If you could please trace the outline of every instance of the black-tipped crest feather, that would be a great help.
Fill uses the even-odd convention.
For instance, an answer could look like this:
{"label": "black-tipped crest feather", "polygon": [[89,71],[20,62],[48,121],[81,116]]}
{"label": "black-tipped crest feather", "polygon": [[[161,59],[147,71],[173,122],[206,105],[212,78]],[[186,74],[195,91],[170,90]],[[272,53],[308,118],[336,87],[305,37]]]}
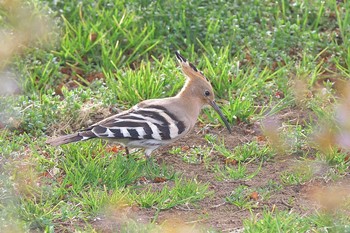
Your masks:
{"label": "black-tipped crest feather", "polygon": [[181,55],[180,55],[179,51],[176,51],[175,53],[176,57],[179,61],[180,62],[185,62],[186,64],[187,60]]}
{"label": "black-tipped crest feather", "polygon": [[199,72],[202,74],[203,73],[199,71],[196,67],[197,66],[195,66],[191,63],[185,58],[177,51],[175,53],[176,57],[180,63],[183,62],[189,65],[194,71]]}

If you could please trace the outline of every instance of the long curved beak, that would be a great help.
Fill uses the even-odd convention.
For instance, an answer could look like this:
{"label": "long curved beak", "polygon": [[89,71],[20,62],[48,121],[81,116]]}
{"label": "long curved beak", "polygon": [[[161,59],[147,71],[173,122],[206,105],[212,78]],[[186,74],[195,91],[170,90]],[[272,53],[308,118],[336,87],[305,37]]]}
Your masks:
{"label": "long curved beak", "polygon": [[215,101],[214,100],[210,102],[210,104],[219,115],[222,120],[224,123],[226,127],[230,134],[231,133],[232,133],[230,126],[227,120],[220,109],[217,105]]}

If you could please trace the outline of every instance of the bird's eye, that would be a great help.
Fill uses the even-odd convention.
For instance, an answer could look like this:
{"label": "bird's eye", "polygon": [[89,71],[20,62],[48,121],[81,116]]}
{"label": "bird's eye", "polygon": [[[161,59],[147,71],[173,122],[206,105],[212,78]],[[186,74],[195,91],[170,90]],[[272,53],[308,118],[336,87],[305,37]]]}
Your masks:
{"label": "bird's eye", "polygon": [[207,90],[204,92],[205,96],[210,96],[210,92]]}

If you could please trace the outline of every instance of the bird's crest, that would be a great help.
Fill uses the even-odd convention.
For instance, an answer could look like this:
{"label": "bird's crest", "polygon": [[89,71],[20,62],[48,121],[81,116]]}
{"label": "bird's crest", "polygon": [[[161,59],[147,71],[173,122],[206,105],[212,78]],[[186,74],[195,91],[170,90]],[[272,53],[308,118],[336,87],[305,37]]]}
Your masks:
{"label": "bird's crest", "polygon": [[199,70],[191,63],[185,58],[177,51],[175,53],[176,57],[180,64],[183,72],[189,79],[196,78],[201,78],[209,82],[209,81],[200,70]]}

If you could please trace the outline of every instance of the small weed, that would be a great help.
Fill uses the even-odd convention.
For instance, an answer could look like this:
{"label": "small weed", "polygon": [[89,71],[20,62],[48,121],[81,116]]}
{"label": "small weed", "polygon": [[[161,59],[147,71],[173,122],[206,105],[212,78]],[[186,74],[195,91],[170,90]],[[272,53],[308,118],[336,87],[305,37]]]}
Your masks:
{"label": "small weed", "polygon": [[332,167],[335,172],[333,179],[337,177],[338,176],[342,176],[346,174],[348,170],[350,165],[349,162],[349,157],[348,153],[340,151],[340,150],[336,148],[335,148],[330,149],[330,150],[322,152],[320,151],[316,153],[316,157],[318,160],[326,162],[330,167]]}
{"label": "small weed", "polygon": [[282,185],[273,180],[269,180],[267,184],[265,186],[259,187],[256,191],[259,195],[262,200],[265,201],[269,200],[271,197],[275,192],[279,192],[283,187]]}
{"label": "small weed", "polygon": [[329,150],[324,152],[320,152],[316,153],[316,158],[320,160],[320,161],[324,161],[328,163],[330,165],[334,165],[344,163],[346,163],[348,158],[348,154],[346,152],[342,152],[340,149],[334,148],[330,148]]}
{"label": "small weed", "polygon": [[178,155],[182,153],[182,148],[180,147],[172,147],[168,152],[173,155]]}
{"label": "small weed", "polygon": [[306,218],[300,217],[298,214],[285,212],[283,211],[278,211],[274,212],[264,211],[262,215],[259,219],[255,217],[251,220],[245,219],[243,225],[244,223],[245,232],[253,233],[258,232],[305,232],[309,230],[314,228],[313,222]]}
{"label": "small weed", "polygon": [[[299,232],[306,232],[310,231],[319,232],[347,232],[349,229],[348,220],[343,217],[337,215],[333,215],[326,213],[319,213],[313,214],[309,216],[303,217],[295,213],[291,212],[281,211],[277,210],[271,211],[267,211],[265,210],[261,216],[253,216],[252,219],[248,219],[244,220],[244,227],[246,232],[254,233],[257,232]],[[291,229],[290,226],[294,226]]]}
{"label": "small weed", "polygon": [[215,173],[215,176],[218,181],[228,180],[233,179],[233,180],[242,179],[247,177],[247,170],[246,165],[242,164],[243,163],[238,163],[237,166],[226,165],[222,168],[221,169],[220,165],[216,164],[212,168]]}
{"label": "small weed", "polygon": [[283,186],[282,188],[282,185],[273,180],[268,180],[268,182],[264,188],[265,188],[269,191],[278,191],[282,190]]}
{"label": "small weed", "polygon": [[211,158],[210,159],[211,150],[209,147],[201,146],[197,146],[199,147],[194,147],[192,148],[183,155],[183,161],[190,164],[199,164],[203,163],[207,165],[210,162]]}
{"label": "small weed", "polygon": [[243,185],[239,185],[230,195],[226,197],[226,201],[229,203],[234,205],[241,209],[245,209],[250,210],[257,207],[258,207],[260,201],[268,201],[273,193],[277,192],[282,189],[282,186],[278,184],[274,181],[270,180],[265,186],[253,188],[248,187]]}
{"label": "small weed", "polygon": [[226,197],[226,201],[231,204],[236,206],[240,209],[250,209],[254,208],[254,201],[250,199],[249,194],[250,196],[250,191],[248,187],[243,185],[239,185],[230,195]]}
{"label": "small weed", "polygon": [[[172,180],[174,179],[179,175],[175,173],[175,171],[164,163],[163,163],[159,165],[154,162],[155,161],[150,161],[146,159],[147,160],[143,163],[142,164],[143,174],[145,174],[145,177],[149,179],[153,180],[156,178],[163,178],[167,180]],[[144,153],[140,156],[144,157]]]}
{"label": "small weed", "polygon": [[265,160],[270,158],[274,156],[275,154],[271,148],[269,146],[265,145],[259,145],[256,141],[252,141],[252,142],[237,146],[231,151],[228,150],[223,143],[218,145],[214,145],[215,150],[216,150],[227,159],[231,159],[240,162],[248,163],[254,160]]}
{"label": "small weed", "polygon": [[166,184],[160,191],[154,191],[151,187],[144,190],[140,192],[134,191],[132,195],[133,200],[143,207],[148,208],[156,208],[160,210],[168,209],[178,205],[184,205],[191,204],[204,198],[210,194],[207,184],[203,184],[194,180],[184,180],[179,178],[175,178],[173,188]]}
{"label": "small weed", "polygon": [[298,124],[296,125],[291,125],[285,124],[287,125],[282,125],[280,129],[278,130],[281,132],[279,136],[282,139],[281,142],[282,145],[275,145],[277,146],[281,146],[284,150],[283,154],[284,153],[289,154],[293,153],[294,154],[301,154],[305,153],[304,157],[308,156],[306,152],[304,152],[305,148],[308,148],[309,144],[309,138],[308,138],[311,134],[312,126],[308,125],[304,127],[303,126]]}
{"label": "small weed", "polygon": [[155,233],[163,231],[162,230],[162,228],[157,224],[153,223],[143,224],[136,220],[130,219],[129,220],[122,224],[118,230],[118,231],[122,233],[135,232],[144,233],[151,232],[155,232]]}
{"label": "small weed", "polygon": [[301,163],[300,166],[296,166],[294,167],[289,171],[282,172],[281,177],[280,177],[283,184],[286,185],[296,185],[301,184],[310,180],[313,178],[313,170],[311,166],[307,165],[307,164],[303,166]]}
{"label": "small weed", "polygon": [[105,211],[109,211],[109,208],[113,208],[116,209],[124,207],[133,205],[135,203],[131,199],[131,195],[129,189],[125,188],[121,188],[113,190],[107,190],[105,186],[105,189],[90,189],[86,191],[81,192],[79,196],[77,196],[72,200],[76,203],[80,203],[83,212],[86,213],[90,213],[87,215],[93,216],[101,212]]}
{"label": "small weed", "polygon": [[[64,152],[65,156],[60,163],[58,168],[63,170],[65,176],[61,183],[62,191],[65,192],[71,192],[78,194],[82,191],[90,188],[106,186],[109,189],[114,189],[117,187],[123,187],[136,181],[141,176],[142,170],[142,166],[140,162],[132,159],[128,160],[123,156],[119,154],[115,155],[107,152],[104,149],[104,144],[100,141],[93,142],[88,142],[73,144],[65,147]],[[94,149],[91,150],[92,145]]]}
{"label": "small weed", "polygon": [[206,168],[209,168],[209,164],[212,159],[211,156],[212,149],[210,147],[204,146],[198,146],[194,147],[189,147],[191,148],[183,147],[185,148],[177,147],[173,147],[169,152],[170,154],[179,155],[181,156],[183,161],[189,164],[204,164]]}

